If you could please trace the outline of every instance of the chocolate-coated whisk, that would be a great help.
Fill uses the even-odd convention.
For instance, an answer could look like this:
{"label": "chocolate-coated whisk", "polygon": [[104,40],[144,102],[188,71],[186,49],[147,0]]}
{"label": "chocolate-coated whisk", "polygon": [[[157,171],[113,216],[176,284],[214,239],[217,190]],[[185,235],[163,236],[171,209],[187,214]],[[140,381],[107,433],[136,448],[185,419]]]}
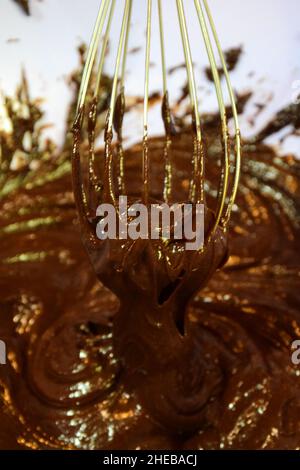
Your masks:
{"label": "chocolate-coated whisk", "polygon": [[[240,169],[240,135],[235,100],[224,58],[207,0],[194,0],[194,5],[209,60],[219,108],[223,148],[222,153],[221,171],[214,222],[206,237],[206,243],[211,239],[218,227],[226,228],[237,192]],[[116,195],[112,168],[114,157],[118,159],[118,170],[117,181],[119,194],[125,194],[124,155],[122,140],[122,131],[125,108],[125,75],[131,17],[134,0],[119,0],[117,6],[123,10],[121,30],[119,39],[105,128],[104,146],[105,166],[102,196],[103,201],[116,203]],[[162,115],[165,131],[164,159],[165,163],[165,173],[163,195],[164,201],[169,203],[172,192],[172,162],[170,158],[170,151],[174,129],[169,102],[166,67],[163,7],[161,0],[157,0],[158,8],[158,18],[154,19],[152,9],[153,0],[147,0],[147,17],[145,63],[142,153],[143,190],[141,197],[146,205],[149,199],[149,177],[150,159],[148,141],[148,119],[151,33],[153,21],[159,21],[163,92],[162,105]],[[89,197],[97,184],[94,170],[95,160],[95,152],[94,148],[96,115],[104,63],[113,16],[116,12],[116,0],[102,0],[84,68],[79,95],[75,127],[82,123],[84,116],[84,110],[93,70],[96,70],[96,79],[94,87],[92,103],[88,113],[89,155]],[[183,0],[176,0],[178,22],[182,40],[192,113],[193,155],[192,154],[193,168],[189,191],[189,201],[195,203],[203,203],[205,199],[204,181],[205,167],[205,157],[195,75]],[[75,132],[73,167],[76,201],[85,223],[88,224],[88,209],[89,201],[81,183],[79,162],[77,157],[79,142]],[[214,51],[215,47],[220,60],[229,94],[231,110],[235,130],[234,145],[231,147],[222,88]],[[114,131],[117,136],[116,153],[112,144]]]}
{"label": "chocolate-coated whisk", "polygon": [[[157,141],[149,139],[148,111],[149,107],[150,52],[154,15],[152,9],[154,0],[146,0],[147,10],[143,110],[143,133],[140,138],[141,144],[128,151],[123,151],[122,131],[126,100],[125,71],[132,10],[141,7],[141,0],[102,0],[83,74],[74,129],[73,168],[74,192],[81,225],[82,239],[98,279],[119,298],[119,308],[112,320],[113,328],[114,355],[121,365],[125,386],[130,390],[134,389],[139,401],[151,418],[173,433],[190,432],[210,423],[210,416],[215,416],[218,394],[222,393],[223,371],[220,366],[221,351],[217,340],[207,354],[207,334],[199,342],[188,319],[187,306],[193,295],[205,286],[216,270],[224,266],[228,253],[228,236],[226,229],[237,190],[240,166],[240,139],[235,103],[225,63],[207,3],[203,0],[190,0],[198,19],[211,67],[220,113],[222,143],[220,171],[216,207],[213,211],[206,203],[205,172],[206,157],[188,29],[182,0],[169,0],[169,4],[177,7],[178,26],[184,53],[192,118],[191,131],[184,131],[185,141],[190,149],[192,168],[189,188],[179,179],[184,173],[180,171],[181,158],[185,160],[184,170],[190,167],[186,150],[180,155],[180,138],[175,137],[176,129],[169,100],[166,66],[163,7],[168,3],[157,0],[157,6],[162,69],[162,119],[166,135]],[[147,205],[154,203],[173,203],[188,188],[187,202],[194,203],[191,222],[197,217],[197,203],[204,203],[204,244],[190,252],[184,244],[185,238],[165,237],[162,230],[160,237],[147,239],[118,236],[97,238],[97,206],[105,204],[107,212],[118,213],[120,225],[124,215],[132,206],[122,209],[120,196],[129,196],[129,200]],[[122,22],[108,103],[101,104],[106,88],[100,90],[102,79],[106,86],[110,79],[101,78],[113,15],[122,13]],[[228,86],[235,129],[235,145],[231,147],[221,83],[212,44],[212,37],[215,42]],[[97,133],[97,116],[103,108],[107,110],[104,133],[104,152],[98,152],[95,160],[95,139]],[[88,192],[83,183],[86,173],[81,170],[81,151],[85,154],[89,153]],[[99,183],[99,166],[104,155],[104,183]],[[163,191],[160,186],[161,178],[157,171],[164,172]],[[219,172],[218,155],[215,161],[215,169]],[[88,136],[88,149],[85,144],[86,129]],[[136,159],[141,155],[142,169]],[[87,126],[82,124],[87,115]],[[130,226],[126,216],[126,228]],[[142,186],[139,176],[142,171]],[[160,181],[154,180],[155,173]]]}

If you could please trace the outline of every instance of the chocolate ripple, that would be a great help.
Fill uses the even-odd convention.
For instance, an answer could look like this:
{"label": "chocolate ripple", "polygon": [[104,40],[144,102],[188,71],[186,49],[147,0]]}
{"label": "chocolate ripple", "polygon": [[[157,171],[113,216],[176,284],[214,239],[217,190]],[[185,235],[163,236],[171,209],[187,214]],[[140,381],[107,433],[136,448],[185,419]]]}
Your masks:
{"label": "chocolate ripple", "polygon": [[[262,144],[245,143],[241,184],[229,229],[229,259],[200,292],[196,292],[183,316],[183,331],[178,326],[171,339],[174,346],[172,359],[168,347],[160,349],[167,368],[153,375],[154,384],[132,379],[114,352],[113,330],[118,304],[117,299],[99,283],[82,247],[71,192],[70,175],[66,174],[54,182],[35,188],[20,189],[2,199],[0,287],[2,315],[0,337],[8,343],[8,365],[0,368],[1,384],[1,419],[0,448],[102,448],[107,449],[158,448],[176,449],[180,448],[295,449],[300,448],[299,398],[300,386],[300,368],[291,362],[291,343],[300,337],[300,289],[299,186],[300,164],[293,157],[279,158],[272,149]],[[175,186],[173,196],[177,200],[185,200],[188,180],[191,142],[187,132],[175,137],[172,153]],[[191,428],[178,435],[158,424],[155,418],[162,405],[176,425],[180,410],[185,409],[192,422]],[[206,167],[208,194],[214,195],[218,170],[215,163],[219,147],[213,127],[208,140],[209,156]],[[162,185],[160,152],[163,141],[158,138],[151,143],[152,193],[160,196]],[[139,192],[140,179],[135,176],[140,170],[136,157],[139,150],[137,146],[127,153],[125,170],[132,192]],[[127,337],[128,354],[143,361],[145,343],[133,337]],[[162,404],[158,405],[159,396],[149,392],[159,389],[158,383],[166,385]],[[45,200],[47,208],[43,218],[34,208],[37,200],[41,206]],[[29,213],[19,212],[22,200]],[[120,326],[126,336],[126,316]],[[134,308],[132,314],[137,323],[142,320],[136,317]],[[153,333],[160,346],[164,344]],[[140,345],[139,351],[132,345]]]}

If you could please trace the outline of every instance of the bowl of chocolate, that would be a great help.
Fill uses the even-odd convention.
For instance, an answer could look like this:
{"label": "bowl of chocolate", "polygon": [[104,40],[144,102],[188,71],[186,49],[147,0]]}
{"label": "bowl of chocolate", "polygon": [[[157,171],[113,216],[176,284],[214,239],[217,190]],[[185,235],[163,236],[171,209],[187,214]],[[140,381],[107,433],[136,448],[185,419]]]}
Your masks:
{"label": "bowl of chocolate", "polygon": [[[74,140],[82,138],[82,155],[90,155],[88,128],[78,132],[78,97],[89,37],[100,2],[93,0],[87,12],[81,1],[25,2],[6,0],[0,4],[0,17],[8,19],[1,32],[0,50],[7,65],[1,72],[0,131],[0,450],[139,450],[300,449],[300,166],[298,145],[300,120],[298,43],[297,2],[240,2],[229,0],[221,12],[217,1],[210,2],[234,88],[242,138],[242,155],[239,185],[226,233],[217,229],[207,249],[190,259],[182,248],[143,240],[98,246],[83,226],[87,219],[93,229],[95,221],[89,212],[84,222],[74,185]],[[171,42],[168,21],[165,26],[168,83],[173,96],[174,132],[170,149],[174,201],[184,201],[191,178],[192,133],[190,124],[186,72]],[[213,202],[220,176],[220,114],[210,107],[214,83],[206,59],[195,64],[196,75],[201,75],[202,127],[207,148],[205,163],[206,223],[211,224]],[[132,8],[132,31],[128,46],[129,91],[128,112],[135,120],[141,120],[143,102],[134,71],[143,69],[145,34],[146,14]],[[124,167],[126,191],[131,198],[142,192],[141,135],[125,114]],[[108,57],[119,32],[107,51],[108,63],[101,81],[101,101],[94,127],[93,154],[99,172],[105,172],[102,148],[97,139],[105,129],[114,75]],[[159,124],[147,141],[151,166],[149,199],[157,201],[164,181],[164,152],[166,143]],[[161,73],[153,47],[154,62],[148,67],[154,77],[149,94],[149,125],[155,128],[160,107]],[[199,24],[190,22],[191,43],[199,32]],[[273,9],[272,24],[265,23],[269,9]],[[83,168],[82,179],[86,184],[89,168]],[[96,192],[103,190],[97,173]],[[154,23],[152,35],[158,34]]]}

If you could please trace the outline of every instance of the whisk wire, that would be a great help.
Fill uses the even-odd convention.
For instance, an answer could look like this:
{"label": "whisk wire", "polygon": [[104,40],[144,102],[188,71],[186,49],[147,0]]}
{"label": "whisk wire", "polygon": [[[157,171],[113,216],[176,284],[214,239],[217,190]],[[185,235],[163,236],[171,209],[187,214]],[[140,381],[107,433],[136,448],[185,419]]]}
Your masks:
{"label": "whisk wire", "polygon": [[166,203],[170,202],[172,190],[172,167],[170,157],[170,151],[172,143],[171,135],[172,133],[172,121],[170,108],[169,101],[169,96],[167,88],[167,75],[166,68],[165,45],[163,22],[163,14],[162,9],[161,0],[157,0],[158,4],[159,27],[160,35],[161,62],[162,72],[163,93],[162,106],[162,117],[165,129],[165,133],[166,137],[165,140],[163,154],[164,152],[164,160],[165,164],[164,173],[163,198]]}
{"label": "whisk wire", "polygon": [[101,81],[103,69],[108,43],[111,26],[112,21],[114,13],[116,0],[112,0],[110,11],[105,33],[101,50],[100,58],[98,68],[96,82],[95,88],[94,97],[98,97]]}
{"label": "whisk wire", "polygon": [[129,10],[127,19],[126,30],[125,41],[123,55],[122,67],[121,80],[121,89],[125,88],[124,87],[126,68],[126,62],[128,50],[129,36],[130,30],[130,26],[132,11],[132,6],[133,0],[129,0]]}
{"label": "whisk wire", "polygon": [[118,46],[112,88],[109,109],[107,115],[105,134],[105,179],[104,198],[106,201],[110,199],[116,207],[116,200],[113,181],[112,167],[113,161],[113,151],[112,146],[114,117],[116,110],[117,93],[119,81],[119,73],[122,54],[124,47],[126,32],[126,28],[129,14],[130,0],[126,0],[122,21],[121,30]]}
{"label": "whisk wire", "polygon": [[112,88],[110,103],[109,109],[108,126],[109,131],[113,130],[112,129],[116,101],[118,85],[119,81],[119,72],[121,60],[125,37],[126,32],[126,28],[130,4],[130,0],[126,0],[122,21],[120,37],[118,47],[116,60]]}
{"label": "whisk wire", "polygon": [[167,86],[166,69],[165,48],[164,32],[163,21],[163,16],[162,9],[161,0],[157,0],[158,4],[159,25],[160,37],[160,42],[161,58],[162,72],[163,90],[163,94],[164,96],[167,91]]}
{"label": "whisk wire", "polygon": [[193,125],[193,129],[195,132],[194,141],[193,164],[193,176],[190,187],[190,193],[189,197],[192,202],[204,203],[204,186],[203,182],[204,166],[204,158],[200,118],[198,106],[198,101],[196,84],[195,80],[193,64],[189,39],[184,9],[182,0],[176,0],[180,28],[186,65],[192,109]]}
{"label": "whisk wire", "polygon": [[99,10],[95,26],[89,48],[85,65],[83,72],[79,93],[78,103],[77,108],[77,113],[83,106],[85,102],[89,82],[98,48],[99,40],[102,33],[103,28],[105,20],[109,5],[109,0],[102,0]]}
{"label": "whisk wire", "polygon": [[209,33],[200,0],[194,0],[199,22],[207,53],[213,77],[214,84],[219,108],[222,132],[223,156],[223,162],[219,187],[217,201],[218,199],[218,206],[216,212],[215,221],[211,231],[211,235],[214,234],[220,222],[224,209],[228,189],[229,177],[229,141],[227,121],[226,113],[222,89],[218,70]]}
{"label": "whisk wire", "polygon": [[240,174],[241,166],[241,139],[235,97],[232,86],[224,55],[221,46],[213,19],[207,0],[203,0],[203,2],[210,25],[211,29],[215,42],[218,52],[224,74],[226,82],[230,100],[232,111],[233,119],[235,130],[235,164],[233,182],[231,193],[229,196],[229,200],[226,212],[223,218],[224,220],[223,225],[226,225],[228,223],[237,193]]}
{"label": "whisk wire", "polygon": [[146,44],[145,67],[145,74],[144,97],[144,103],[143,126],[143,189],[144,187],[143,196],[143,200],[146,205],[148,201],[149,189],[149,160],[148,137],[148,118],[149,96],[149,79],[150,59],[151,37],[152,8],[152,0],[147,0],[147,21]]}

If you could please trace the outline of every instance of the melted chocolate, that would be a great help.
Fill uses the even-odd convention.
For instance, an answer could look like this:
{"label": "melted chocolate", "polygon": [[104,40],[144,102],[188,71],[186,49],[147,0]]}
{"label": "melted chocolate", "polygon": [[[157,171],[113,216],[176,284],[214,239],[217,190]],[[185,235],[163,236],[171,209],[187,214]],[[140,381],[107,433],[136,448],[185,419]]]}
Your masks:
{"label": "melted chocolate", "polygon": [[[8,364],[0,368],[1,406],[0,447],[4,449],[45,448],[155,449],[278,448],[295,449],[300,447],[299,397],[300,387],[300,369],[291,362],[291,342],[300,337],[300,293],[299,185],[300,163],[291,156],[281,158],[269,147],[261,143],[245,142],[240,189],[228,231],[229,257],[226,262],[227,234],[220,230],[204,252],[188,258],[178,242],[166,245],[161,242],[110,241],[100,250],[89,231],[83,231],[83,240],[93,267],[83,247],[73,197],[68,153],[58,156],[56,163],[44,159],[33,173],[19,170],[1,187],[0,256],[1,327],[0,338],[7,342]],[[191,156],[194,144],[191,134],[183,130],[172,138],[169,157],[172,162],[172,198],[177,201],[186,200],[191,172]],[[221,150],[218,119],[211,119],[206,126],[208,156],[206,161],[207,207],[213,208],[219,173],[218,163]],[[163,186],[165,137],[149,140],[151,199],[160,200]],[[124,164],[125,186],[133,199],[142,192],[141,145],[126,151]],[[95,162],[101,171],[103,155],[95,153]],[[213,218],[213,209],[206,212],[207,228]],[[7,139],[5,162],[11,153]],[[95,205],[102,189],[96,188]],[[89,218],[89,229],[96,222]],[[111,290],[105,288],[98,278]]]}
{"label": "melted chocolate", "polygon": [[[300,442],[299,411],[299,371],[291,363],[290,343],[299,336],[299,229],[296,221],[299,216],[299,164],[293,158],[279,159],[268,146],[245,148],[241,189],[237,203],[238,208],[231,222],[230,257],[224,269],[214,275],[204,290],[194,296],[186,312],[183,306],[202,279],[198,271],[195,281],[188,277],[185,286],[190,292],[178,290],[171,302],[157,306],[157,286],[163,290],[165,282],[170,282],[163,262],[159,272],[162,277],[151,286],[152,273],[144,270],[146,256],[153,257],[146,245],[133,248],[126,271],[108,279],[111,267],[97,275],[119,294],[119,288],[131,293],[117,315],[118,301],[99,284],[82,248],[78,231],[69,175],[43,186],[20,190],[2,201],[1,258],[1,299],[2,309],[1,336],[8,344],[9,364],[1,368],[2,400],[1,448],[46,447],[85,448],[231,448],[297,448]],[[182,134],[174,147],[174,157],[183,188],[188,178],[185,168],[190,137]],[[178,438],[174,435],[179,410],[185,410],[190,419],[183,418],[185,428],[198,426],[198,432]],[[152,420],[164,411],[174,432],[166,431]],[[136,156],[133,150],[127,160],[133,177]],[[160,140],[156,140],[152,155],[159,157]],[[119,354],[131,368],[127,370],[118,359]],[[117,341],[117,358],[113,350],[113,341]],[[208,171],[213,178],[215,169],[212,164]],[[159,401],[161,391],[165,398]]]}

